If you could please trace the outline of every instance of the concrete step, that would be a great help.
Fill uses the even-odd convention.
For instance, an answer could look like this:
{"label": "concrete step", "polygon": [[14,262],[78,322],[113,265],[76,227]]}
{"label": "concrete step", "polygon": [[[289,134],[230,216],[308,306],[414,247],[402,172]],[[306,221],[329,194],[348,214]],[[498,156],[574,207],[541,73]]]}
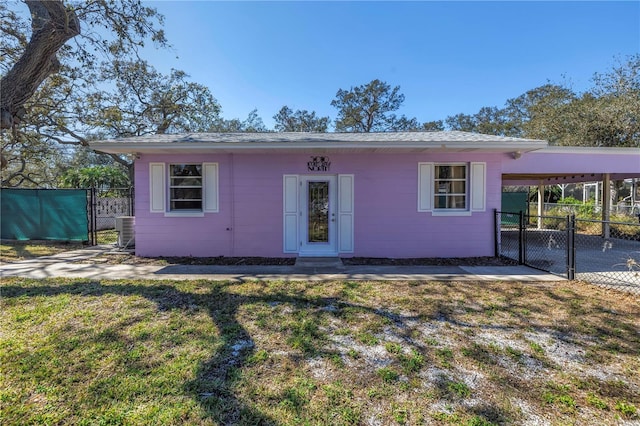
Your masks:
{"label": "concrete step", "polygon": [[295,267],[300,268],[312,268],[316,269],[331,268],[343,268],[344,266],[341,259],[337,257],[298,257],[296,260]]}

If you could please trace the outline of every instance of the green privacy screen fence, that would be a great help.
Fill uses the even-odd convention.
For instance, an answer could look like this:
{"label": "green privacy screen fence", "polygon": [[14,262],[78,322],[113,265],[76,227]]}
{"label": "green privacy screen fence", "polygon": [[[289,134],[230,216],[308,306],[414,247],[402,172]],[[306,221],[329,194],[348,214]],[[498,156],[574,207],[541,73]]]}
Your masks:
{"label": "green privacy screen fence", "polygon": [[37,240],[88,241],[90,236],[89,229],[89,213],[90,191],[83,189],[58,189],[54,190],[40,189],[1,189],[0,194],[0,231],[2,239],[29,240]]}

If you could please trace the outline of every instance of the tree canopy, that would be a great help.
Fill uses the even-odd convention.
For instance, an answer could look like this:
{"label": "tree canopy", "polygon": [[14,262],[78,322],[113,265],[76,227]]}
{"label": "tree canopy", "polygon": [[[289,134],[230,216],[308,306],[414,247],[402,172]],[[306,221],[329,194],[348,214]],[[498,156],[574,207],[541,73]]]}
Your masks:
{"label": "tree canopy", "polygon": [[[3,18],[0,25],[2,89],[3,128],[10,127],[12,132],[3,132],[2,169],[3,184],[26,182],[46,182],[39,170],[43,163],[56,168],[58,174],[65,170],[54,157],[64,156],[65,148],[56,154],[51,148],[56,143],[63,147],[88,145],[91,139],[130,136],[152,133],[206,131],[219,121],[220,106],[207,87],[190,81],[184,71],[174,70],[168,75],[161,74],[139,56],[139,49],[151,41],[161,48],[167,46],[162,28],[163,18],[157,11],[136,0],[44,1],[27,2],[33,20],[18,10],[19,2],[0,3],[0,14]],[[61,10],[78,23],[73,43],[53,45],[50,39],[62,22]],[[36,78],[21,71],[20,63],[40,59],[44,47],[57,66]],[[115,161],[131,169],[132,159],[125,155],[108,154]],[[49,172],[46,181],[56,180]],[[41,41],[42,30],[49,38]]]}
{"label": "tree canopy", "polygon": [[458,114],[447,117],[445,121],[449,129],[508,136],[544,139],[555,145],[607,147],[640,147],[640,65],[640,55],[634,55],[619,63],[607,72],[594,74],[592,87],[583,93],[575,93],[569,86],[549,83],[530,90],[515,98],[507,100],[503,108],[493,107],[484,107],[474,114]]}
{"label": "tree canopy", "polygon": [[[141,49],[151,43],[161,48],[169,46],[162,28],[164,18],[153,8],[138,0],[25,0],[0,3],[0,119],[2,126],[1,174],[3,186],[53,186],[67,169],[95,165],[112,166],[116,164],[132,173],[132,158],[125,155],[108,154],[108,160],[87,154],[89,142],[96,139],[160,133],[213,131],[222,132],[270,132],[255,109],[244,119],[222,117],[222,108],[208,87],[190,80],[185,71],[171,70],[167,75],[158,71],[141,57]],[[294,110],[285,105],[274,116],[274,131],[325,132],[332,126],[338,132],[428,131],[459,130],[506,136],[545,139],[556,145],[640,147],[640,54],[626,58],[604,73],[594,73],[592,88],[577,94],[569,85],[547,83],[506,101],[503,106],[484,106],[475,113],[462,113],[423,123],[399,113],[406,98],[399,87],[377,79],[361,85],[338,90],[330,105],[338,110],[335,121],[309,110]]]}
{"label": "tree canopy", "polygon": [[420,126],[415,118],[409,119],[403,115],[399,117],[394,113],[401,108],[405,96],[399,92],[400,86],[392,87],[385,82],[375,79],[368,83],[353,87],[348,90],[339,89],[331,105],[338,109],[338,116],[335,122],[335,130],[343,132],[376,132],[415,130]]}
{"label": "tree canopy", "polygon": [[249,133],[254,132],[269,132],[262,119],[258,114],[257,109],[255,109],[250,112],[245,120],[241,120],[237,118],[231,119],[223,119],[221,118],[215,121],[207,131],[214,132],[245,132]]}
{"label": "tree canopy", "polygon": [[[67,71],[84,72],[103,60],[109,62],[114,59],[133,55],[149,40],[162,45],[167,44],[161,26],[163,18],[156,10],[136,0],[98,0],[76,1],[50,0],[25,0],[30,15],[25,15],[9,7],[10,3],[0,3],[1,28],[0,40],[4,46],[1,63],[2,73],[0,85],[3,89],[0,95],[1,128],[10,128],[20,123],[26,111],[25,105],[48,76],[58,73],[66,66]],[[75,44],[66,44],[71,38],[78,38]]]}
{"label": "tree canopy", "polygon": [[60,186],[66,188],[88,188],[111,189],[117,189],[128,188],[131,184],[128,176],[118,167],[103,165],[76,169],[68,169],[60,178]]}
{"label": "tree canopy", "polygon": [[283,106],[277,114],[273,116],[275,123],[275,130],[281,132],[327,132],[330,118],[328,117],[317,117],[315,111],[310,112],[306,110],[300,110],[292,111],[288,106]]}

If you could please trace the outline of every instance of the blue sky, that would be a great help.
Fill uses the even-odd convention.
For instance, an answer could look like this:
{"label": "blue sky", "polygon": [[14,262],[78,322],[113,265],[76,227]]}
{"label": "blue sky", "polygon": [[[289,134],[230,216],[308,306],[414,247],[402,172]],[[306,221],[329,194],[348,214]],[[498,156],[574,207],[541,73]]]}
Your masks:
{"label": "blue sky", "polygon": [[590,88],[593,73],[609,71],[618,59],[640,52],[640,2],[266,2],[160,1],[147,2],[165,16],[165,31],[173,50],[145,52],[150,62],[164,73],[174,68],[186,71],[194,81],[208,86],[221,104],[224,118],[245,118],[255,107],[268,127],[273,127],[273,117],[284,104],[293,109],[308,109],[335,120],[337,110],[330,105],[338,90],[367,83],[376,78],[401,88],[406,100],[399,112],[422,122],[440,119],[458,113],[475,113],[483,106],[502,106],[507,100],[548,82],[571,84],[576,92]]}

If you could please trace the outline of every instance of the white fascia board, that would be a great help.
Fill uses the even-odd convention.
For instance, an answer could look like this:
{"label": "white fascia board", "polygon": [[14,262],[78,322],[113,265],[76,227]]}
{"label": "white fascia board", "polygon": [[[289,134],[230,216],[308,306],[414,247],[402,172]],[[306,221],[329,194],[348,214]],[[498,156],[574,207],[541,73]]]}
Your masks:
{"label": "white fascia board", "polygon": [[501,153],[514,152],[518,151],[522,153],[538,150],[547,147],[547,143],[543,141],[511,142],[499,141],[493,142],[463,141],[441,142],[409,142],[405,141],[391,142],[356,141],[346,142],[325,141],[297,143],[293,142],[236,142],[222,143],[190,142],[186,143],[180,142],[156,143],[116,142],[103,141],[89,144],[94,150],[109,153],[162,153],[179,151],[184,153],[208,151],[243,152],[259,150],[263,151],[268,150],[280,151],[285,150],[296,151],[326,149],[346,150],[344,149],[370,150],[383,149],[439,151],[469,151]]}
{"label": "white fascia board", "polygon": [[640,155],[640,148],[634,147],[587,147],[565,146],[549,146],[537,151],[538,153],[551,154],[557,153],[580,154],[623,154]]}

